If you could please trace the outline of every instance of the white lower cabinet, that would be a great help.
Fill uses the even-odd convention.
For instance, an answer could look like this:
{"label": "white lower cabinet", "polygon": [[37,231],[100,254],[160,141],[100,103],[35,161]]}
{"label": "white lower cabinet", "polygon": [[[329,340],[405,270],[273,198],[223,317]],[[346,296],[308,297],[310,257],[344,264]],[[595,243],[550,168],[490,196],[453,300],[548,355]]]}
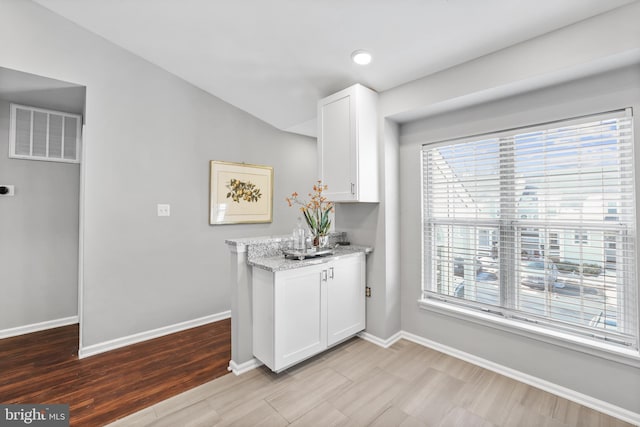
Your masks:
{"label": "white lower cabinet", "polygon": [[365,257],[363,253],[358,255],[338,260],[329,265],[327,283],[327,306],[328,311],[327,322],[327,345],[331,346],[365,329]]}
{"label": "white lower cabinet", "polygon": [[276,373],[326,349],[365,329],[365,254],[358,253],[321,264],[302,267],[289,270],[272,272],[253,267],[253,355]]}

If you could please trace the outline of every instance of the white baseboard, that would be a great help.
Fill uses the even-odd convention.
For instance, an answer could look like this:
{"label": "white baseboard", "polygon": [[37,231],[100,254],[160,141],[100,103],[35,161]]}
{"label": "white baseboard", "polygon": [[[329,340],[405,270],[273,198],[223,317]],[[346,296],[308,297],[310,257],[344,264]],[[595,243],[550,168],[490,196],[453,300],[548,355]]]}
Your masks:
{"label": "white baseboard", "polygon": [[358,333],[358,337],[384,348],[388,348],[402,338],[402,331],[398,332],[387,339],[383,339],[371,334],[370,334],[365,331],[361,331],[363,332]]}
{"label": "white baseboard", "polygon": [[59,327],[66,326],[78,323],[78,316],[69,316],[71,317],[62,318],[31,324],[12,328],[0,330],[0,339],[36,332]]}
{"label": "white baseboard", "polygon": [[222,320],[227,319],[231,317],[231,311],[226,311],[211,315],[159,328],[96,344],[84,347],[79,350],[78,354],[80,359],[144,341],[160,337],[192,328]]}
{"label": "white baseboard", "polygon": [[229,365],[227,369],[232,372],[237,376],[245,373],[251,370],[263,365],[264,364],[257,359],[253,358],[250,360],[239,364],[232,360],[230,360]]}
{"label": "white baseboard", "polygon": [[640,414],[631,411],[545,380],[533,376],[453,348],[405,331],[401,331],[386,340],[364,333],[360,334],[361,338],[386,348],[400,339],[405,339],[484,368],[566,399],[617,418],[635,425],[640,425]]}

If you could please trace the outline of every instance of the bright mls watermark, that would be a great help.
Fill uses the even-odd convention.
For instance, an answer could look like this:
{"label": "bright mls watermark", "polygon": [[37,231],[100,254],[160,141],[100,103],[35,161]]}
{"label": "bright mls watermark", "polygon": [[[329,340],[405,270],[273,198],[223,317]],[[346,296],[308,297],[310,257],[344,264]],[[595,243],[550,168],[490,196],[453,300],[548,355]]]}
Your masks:
{"label": "bright mls watermark", "polygon": [[0,404],[0,427],[11,426],[20,426],[57,427],[69,427],[69,404],[53,404],[49,405],[43,404]]}

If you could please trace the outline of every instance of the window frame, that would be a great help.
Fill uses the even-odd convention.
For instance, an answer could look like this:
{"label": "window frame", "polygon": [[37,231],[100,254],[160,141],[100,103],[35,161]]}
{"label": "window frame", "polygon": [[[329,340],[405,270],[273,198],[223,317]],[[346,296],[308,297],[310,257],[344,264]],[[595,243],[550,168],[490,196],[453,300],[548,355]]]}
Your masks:
{"label": "window frame", "polygon": [[[612,360],[636,367],[640,367],[640,287],[636,281],[635,290],[631,296],[637,317],[636,348],[629,348],[579,336],[559,330],[541,327],[532,323],[515,322],[508,318],[498,316],[492,310],[466,306],[456,301],[452,304],[451,298],[441,294],[425,297],[426,281],[427,277],[432,276],[431,265],[427,269],[426,261],[431,255],[432,247],[425,243],[426,235],[425,228],[427,223],[425,208],[426,204],[423,198],[421,205],[422,246],[421,271],[421,297],[417,300],[419,307],[430,311],[534,339],[548,343]],[[596,117],[606,115],[606,112],[576,118],[562,119],[555,121],[482,134],[424,144],[421,152],[421,198],[425,197],[425,186],[427,182],[425,174],[424,150],[443,146],[494,138],[500,140],[501,134],[522,130],[530,131],[537,128],[544,129],[557,124],[563,125],[592,116]],[[633,188],[634,204],[634,227],[633,231],[637,233],[638,216],[635,207],[639,189],[636,175]],[[633,131],[636,123],[630,108],[625,108],[626,115],[631,117],[631,144],[635,147],[635,138]],[[558,232],[549,230],[545,243],[551,249],[552,234],[559,238]],[[634,173],[638,164],[636,150],[632,147],[634,160],[632,166]],[[640,253],[637,243],[637,235],[633,234],[636,254]],[[581,236],[589,238],[588,230],[581,230]],[[637,259],[634,266],[636,276],[639,267]],[[607,250],[606,241],[603,246],[603,250]],[[580,244],[584,244],[582,238]]]}

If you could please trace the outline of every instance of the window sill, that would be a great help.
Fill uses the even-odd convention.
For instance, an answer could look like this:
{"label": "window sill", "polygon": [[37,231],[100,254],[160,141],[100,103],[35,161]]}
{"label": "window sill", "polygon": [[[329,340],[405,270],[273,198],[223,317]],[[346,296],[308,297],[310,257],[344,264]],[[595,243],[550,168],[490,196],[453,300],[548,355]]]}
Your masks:
{"label": "window sill", "polygon": [[583,338],[560,332],[548,330],[535,325],[522,324],[511,320],[498,317],[462,307],[452,305],[439,301],[427,299],[417,299],[418,306],[422,309],[488,327],[523,336],[546,343],[566,348],[638,368],[640,364],[640,352],[622,348],[604,343],[599,343]]}

